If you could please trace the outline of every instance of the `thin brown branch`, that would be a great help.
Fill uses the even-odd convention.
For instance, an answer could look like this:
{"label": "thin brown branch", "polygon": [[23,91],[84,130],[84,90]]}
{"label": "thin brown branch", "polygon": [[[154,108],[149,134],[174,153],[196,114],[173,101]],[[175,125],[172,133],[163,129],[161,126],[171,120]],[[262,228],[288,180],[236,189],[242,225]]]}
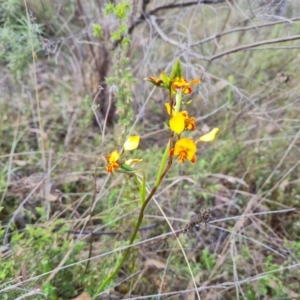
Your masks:
{"label": "thin brown branch", "polygon": [[[191,47],[199,45],[212,40],[217,39],[225,35],[237,32],[244,31],[252,30],[260,28],[265,27],[271,26],[279,24],[283,24],[287,22],[291,22],[295,21],[300,20],[300,18],[296,18],[288,20],[274,22],[255,26],[250,26],[237,28],[219,33],[189,45]],[[156,22],[156,17],[152,15],[149,15],[148,19],[149,19],[151,24],[162,39],[168,43],[177,47],[184,49],[186,48],[186,45],[171,39],[163,32]],[[209,58],[201,56],[202,57],[197,57],[203,60],[207,60],[211,62],[212,60]],[[243,51],[244,50],[250,50],[246,48],[243,48],[247,46],[241,46]],[[218,55],[218,54],[215,55],[211,57],[214,57]]]}
{"label": "thin brown branch", "polygon": [[194,43],[190,44],[191,47],[195,46],[200,45],[207,42],[228,34],[235,33],[241,31],[256,30],[260,28],[272,26],[280,24],[291,23],[297,21],[299,21],[300,19],[299,17],[295,18],[289,19],[279,21],[262,24],[258,25],[242,27],[235,28],[233,29],[218,33],[212,36],[206,38]]}
{"label": "thin brown branch", "polygon": [[[226,0],[200,0],[198,1],[193,1],[181,3],[174,3],[166,5],[159,6],[153,9],[148,12],[147,13],[145,9],[148,3],[148,1],[143,1],[141,14],[140,15],[131,25],[128,30],[128,33],[131,35],[136,26],[137,26],[142,23],[152,15],[164,10],[187,7],[192,6],[199,4],[216,4],[226,2]],[[114,43],[113,48],[114,49],[117,47],[122,40],[123,36],[122,38]]]}
{"label": "thin brown branch", "polygon": [[199,4],[215,4],[224,2],[227,0],[205,0],[201,1],[194,1],[182,3],[176,3],[165,5],[159,6],[151,10],[147,13],[145,12],[147,11],[142,11],[141,15],[137,18],[135,22],[130,26],[128,32],[131,34],[135,27],[146,20],[149,16],[153,15],[163,10],[167,10],[170,9],[187,7],[192,6]]}
{"label": "thin brown branch", "polygon": [[175,3],[164,5],[157,7],[150,11],[149,11],[148,15],[151,15],[163,10],[167,10],[170,9],[187,7],[192,6],[199,4],[216,4],[226,2],[226,0],[201,0],[199,1],[193,1],[181,3]]}
{"label": "thin brown branch", "polygon": [[294,35],[296,36],[292,36],[284,38],[280,38],[268,40],[266,40],[250,44],[237,47],[220,53],[207,58],[203,57],[202,58],[202,59],[210,61],[212,61],[226,55],[241,51],[243,51],[252,48],[258,47],[263,45],[279,43],[283,42],[287,42],[296,40],[300,39],[300,35]]}

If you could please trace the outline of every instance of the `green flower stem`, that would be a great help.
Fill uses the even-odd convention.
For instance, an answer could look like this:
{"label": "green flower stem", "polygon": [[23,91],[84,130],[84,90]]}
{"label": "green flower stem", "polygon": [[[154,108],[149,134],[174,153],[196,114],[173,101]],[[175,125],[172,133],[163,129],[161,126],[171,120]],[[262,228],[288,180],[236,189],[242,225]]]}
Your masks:
{"label": "green flower stem", "polygon": [[168,159],[170,150],[170,141],[169,141],[162,158],[159,169],[156,180],[154,184],[154,187],[158,187],[160,182],[161,182],[161,176],[162,174]]}
{"label": "green flower stem", "polygon": [[[144,212],[147,205],[155,193],[157,189],[157,186],[154,186],[141,208],[138,220],[135,227],[134,231],[130,238],[129,245],[132,245],[135,239],[140,226],[142,222],[144,216]],[[124,263],[127,259],[130,253],[131,248],[129,247],[125,250],[125,252],[122,258],[117,266],[113,272],[107,277],[105,279],[100,286],[97,291],[97,295],[98,294],[104,290],[107,285],[119,272]]]}
{"label": "green flower stem", "polygon": [[[162,178],[161,177],[162,174],[166,164],[167,160],[169,156],[170,148],[172,146],[173,136],[174,134],[172,133],[167,147],[166,148],[164,153],[162,159],[159,170],[157,176],[154,186],[158,186]],[[176,93],[175,98],[176,100],[175,113],[179,112],[182,100],[182,91],[180,90]],[[170,100],[172,104],[172,99],[170,99]],[[172,105],[171,107],[171,112],[172,110]]]}
{"label": "green flower stem", "polygon": [[[144,214],[145,209],[157,190],[162,180],[168,172],[172,164],[172,157],[169,156],[170,146],[173,142],[174,132],[171,132],[169,142],[166,148],[161,161],[160,166],[154,186],[146,199],[142,205],[139,215],[138,220],[135,226],[134,231],[130,237],[129,246],[133,244],[141,224],[143,220]],[[131,247],[128,247],[125,252],[122,258],[113,272],[102,282],[97,291],[97,294],[101,293],[105,288],[110,281],[118,274],[124,263],[127,259],[130,253]],[[180,90],[176,95],[176,103],[175,112],[179,112],[182,98],[182,93]],[[167,164],[166,169],[165,167],[166,163]],[[168,165],[167,163],[168,159]]]}
{"label": "green flower stem", "polygon": [[180,90],[176,93],[175,97],[176,101],[175,109],[175,113],[179,112],[181,106],[182,98],[182,90]]}

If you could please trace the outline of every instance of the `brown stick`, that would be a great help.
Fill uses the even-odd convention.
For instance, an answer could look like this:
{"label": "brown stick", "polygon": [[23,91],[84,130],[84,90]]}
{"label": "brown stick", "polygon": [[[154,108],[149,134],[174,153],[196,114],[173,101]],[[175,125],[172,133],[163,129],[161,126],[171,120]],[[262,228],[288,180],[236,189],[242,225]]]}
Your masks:
{"label": "brown stick", "polygon": [[230,50],[225,51],[207,58],[203,57],[202,58],[202,59],[210,61],[210,62],[223,56],[237,52],[252,48],[258,47],[264,45],[278,43],[292,41],[300,39],[300,35],[294,35],[296,36],[292,36],[284,38],[280,38],[268,40],[266,40],[250,44],[237,47]]}

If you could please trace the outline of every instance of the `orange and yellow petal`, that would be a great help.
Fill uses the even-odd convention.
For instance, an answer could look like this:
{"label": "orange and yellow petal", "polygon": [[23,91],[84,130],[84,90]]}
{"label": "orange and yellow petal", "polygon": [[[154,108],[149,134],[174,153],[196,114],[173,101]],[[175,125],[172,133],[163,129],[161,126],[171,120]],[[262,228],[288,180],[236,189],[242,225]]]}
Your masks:
{"label": "orange and yellow petal", "polygon": [[121,165],[118,163],[111,163],[113,164],[108,164],[106,167],[107,172],[111,174],[115,171],[115,169],[119,168]]}
{"label": "orange and yellow petal", "polygon": [[[169,123],[172,130],[179,135],[180,134],[185,130],[193,131],[196,127],[196,119],[193,117],[189,117],[188,112],[186,111],[181,111],[183,112],[178,112],[175,116],[170,119]],[[166,104],[165,104],[168,111],[170,109],[170,105]]]}
{"label": "orange and yellow petal", "polygon": [[120,157],[119,152],[118,154],[118,150],[115,150],[113,151],[108,155],[106,157],[107,162],[111,164],[115,163]]}
{"label": "orange and yellow petal", "polygon": [[196,85],[200,83],[200,79],[198,78],[195,79],[189,82],[189,85]]}
{"label": "orange and yellow petal", "polygon": [[186,117],[185,122],[185,130],[187,130],[191,131],[195,130],[196,126],[195,121],[196,123],[196,118],[192,117]]}
{"label": "orange and yellow petal", "polygon": [[191,94],[193,91],[191,87],[186,87],[183,89],[183,93],[186,94]]}
{"label": "orange and yellow petal", "polygon": [[172,82],[173,83],[171,83],[174,90],[183,89],[189,85],[187,80],[183,77],[179,78],[180,77],[176,77]]}
{"label": "orange and yellow petal", "polygon": [[124,151],[128,151],[136,149],[138,147],[140,140],[140,136],[130,136],[124,144],[123,146],[124,150]]}
{"label": "orange and yellow petal", "polygon": [[106,167],[107,172],[111,174],[113,173],[115,169],[119,168],[121,166],[118,160],[120,157],[120,156],[117,150],[115,150],[110,153],[110,154],[106,156],[106,160],[108,163],[108,165]]}
{"label": "orange and yellow petal", "polygon": [[197,147],[194,141],[194,140],[186,138],[180,138],[176,143],[174,148],[170,150],[170,155],[177,155],[178,157],[178,161],[182,163],[187,159],[194,163],[196,162],[196,156],[195,154],[197,150]]}
{"label": "orange and yellow petal", "polygon": [[168,88],[169,88],[170,84],[170,79],[163,71],[160,75],[160,78],[154,77],[150,77],[143,79],[151,82],[155,85],[159,87]]}
{"label": "orange and yellow petal", "polygon": [[178,112],[175,116],[170,119],[169,123],[171,130],[178,134],[179,136],[185,129],[185,122],[186,118],[182,112]]}
{"label": "orange and yellow petal", "polygon": [[171,83],[173,90],[177,91],[177,90],[181,89],[184,94],[188,94],[192,93],[193,90],[192,89],[190,86],[191,85],[199,84],[200,83],[200,79],[195,79],[189,82],[183,77],[176,77]]}
{"label": "orange and yellow petal", "polygon": [[150,81],[150,82],[159,87],[163,87],[163,82],[160,78],[152,77],[147,77],[149,78],[144,78],[144,80]]}
{"label": "orange and yellow petal", "polygon": [[219,128],[215,128],[211,130],[211,131],[204,135],[200,137],[198,141],[204,142],[208,142],[212,141],[216,138],[218,131],[219,133]]}

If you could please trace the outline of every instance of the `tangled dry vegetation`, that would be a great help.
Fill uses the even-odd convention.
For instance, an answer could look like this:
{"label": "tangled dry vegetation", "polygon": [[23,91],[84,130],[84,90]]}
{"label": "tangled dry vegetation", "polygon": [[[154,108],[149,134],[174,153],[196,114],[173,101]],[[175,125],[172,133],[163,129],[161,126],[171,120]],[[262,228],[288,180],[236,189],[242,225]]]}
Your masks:
{"label": "tangled dry vegetation", "polygon": [[[146,299],[158,298],[195,299],[299,299],[300,256],[299,189],[299,128],[300,2],[295,0],[279,1],[168,1],[129,0],[124,19],[120,11],[107,12],[107,1],[88,0],[64,1],[8,0],[0,3],[0,193],[0,299]],[[110,176],[106,173],[104,157],[108,152],[121,145],[128,134],[141,134],[141,143],[136,155],[143,158],[142,167],[150,184],[155,180],[155,175],[168,135],[163,123],[167,113],[162,109],[166,95],[162,89],[154,89],[142,79],[164,70],[168,72],[176,59],[182,60],[186,78],[201,78],[200,87],[185,100],[193,100],[189,106],[197,117],[196,135],[201,135],[217,125],[221,129],[218,138],[210,147],[202,145],[197,154],[198,160],[195,166],[175,164],[147,209],[138,237],[124,266],[105,291],[100,293],[98,288],[122,257],[122,252],[135,225],[139,207],[139,192],[134,182],[120,172]],[[176,241],[167,222],[175,228],[183,230]]]}

